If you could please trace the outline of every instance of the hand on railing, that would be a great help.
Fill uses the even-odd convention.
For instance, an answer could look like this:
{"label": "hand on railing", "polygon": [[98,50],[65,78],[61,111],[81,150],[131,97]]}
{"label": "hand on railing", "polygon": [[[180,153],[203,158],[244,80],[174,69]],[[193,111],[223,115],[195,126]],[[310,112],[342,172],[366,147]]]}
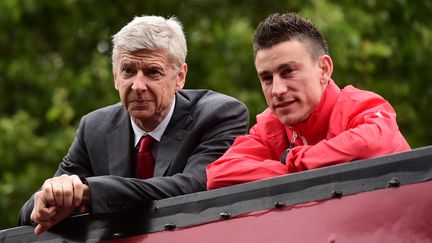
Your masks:
{"label": "hand on railing", "polygon": [[78,176],[74,175],[62,175],[62,176],[51,178],[45,181],[40,191],[37,192],[34,197],[34,207],[31,215],[31,219],[38,224],[33,232],[38,235],[44,232],[74,212],[78,207],[82,214],[88,210],[89,200],[89,189],[87,185],[82,182]]}

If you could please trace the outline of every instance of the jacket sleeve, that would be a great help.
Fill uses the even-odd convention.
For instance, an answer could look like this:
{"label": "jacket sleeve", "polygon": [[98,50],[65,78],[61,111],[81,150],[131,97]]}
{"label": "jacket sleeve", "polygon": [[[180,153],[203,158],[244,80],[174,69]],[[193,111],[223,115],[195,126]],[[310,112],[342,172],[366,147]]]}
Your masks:
{"label": "jacket sleeve", "polygon": [[334,108],[330,122],[330,128],[328,138],[323,140],[312,146],[302,146],[294,147],[288,155],[286,161],[288,173],[290,173],[342,163],[350,161],[370,158],[387,154],[409,150],[410,148],[405,139],[400,132],[397,124],[395,111],[389,103],[379,96],[370,92],[365,92],[345,99]]}
{"label": "jacket sleeve", "polygon": [[[214,189],[252,181],[254,181],[277,176],[287,174],[286,166],[279,162],[279,158],[281,151],[275,151],[263,141],[260,135],[259,125],[255,125],[248,135],[237,137],[234,143],[223,156],[213,163],[208,166],[206,170],[207,176],[207,189]],[[283,145],[279,147],[284,147],[287,145]]]}

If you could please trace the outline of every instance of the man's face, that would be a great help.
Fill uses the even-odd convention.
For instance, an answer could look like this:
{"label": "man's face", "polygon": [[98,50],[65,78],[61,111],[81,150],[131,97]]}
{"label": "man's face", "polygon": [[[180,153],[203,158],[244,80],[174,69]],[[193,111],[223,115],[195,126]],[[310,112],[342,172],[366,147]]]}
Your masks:
{"label": "man's face", "polygon": [[[265,98],[267,103],[270,108],[283,124],[290,126],[305,122],[319,102],[329,80],[329,76],[323,71],[322,64],[329,64],[322,57],[315,61],[312,58],[305,45],[296,40],[292,40],[279,43],[270,48],[259,50],[256,55],[255,64]],[[331,58],[325,55],[325,58]]]}
{"label": "man's face", "polygon": [[123,51],[119,53],[117,64],[113,68],[113,72],[115,83],[115,88],[119,91],[120,99],[132,118],[139,127],[147,131],[153,130],[166,116],[175,97],[175,92],[183,88],[187,71],[187,64],[182,64],[181,68],[175,68],[165,51],[161,50],[140,50],[132,53]]}

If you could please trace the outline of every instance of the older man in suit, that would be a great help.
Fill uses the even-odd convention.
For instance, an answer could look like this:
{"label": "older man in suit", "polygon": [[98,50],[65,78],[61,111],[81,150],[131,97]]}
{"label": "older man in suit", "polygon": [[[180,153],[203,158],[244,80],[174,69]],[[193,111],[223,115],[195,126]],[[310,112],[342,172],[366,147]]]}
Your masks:
{"label": "older man in suit", "polygon": [[[181,23],[174,17],[167,19],[156,16],[135,17],[113,37],[113,72],[115,87],[119,92],[121,103],[102,108],[88,114],[82,118],[75,139],[53,178],[46,180],[42,187],[20,210],[19,225],[36,224],[35,233],[40,234],[70,215],[78,208],[82,212],[97,214],[114,213],[141,205],[146,201],[170,197],[205,190],[206,186],[205,167],[224,153],[238,135],[246,134],[248,125],[248,112],[244,104],[231,97],[207,90],[183,90],[187,71],[185,60],[187,51],[186,42]],[[148,143],[143,141],[153,141],[151,145],[138,152],[138,147],[144,147]]]}

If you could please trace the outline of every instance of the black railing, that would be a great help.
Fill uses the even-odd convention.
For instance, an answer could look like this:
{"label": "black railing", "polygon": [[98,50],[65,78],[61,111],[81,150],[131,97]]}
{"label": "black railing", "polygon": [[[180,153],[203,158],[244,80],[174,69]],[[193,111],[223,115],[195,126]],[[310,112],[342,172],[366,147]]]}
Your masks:
{"label": "black railing", "polygon": [[332,166],[229,187],[156,201],[140,209],[135,209],[131,212],[126,212],[110,215],[91,216],[87,215],[80,215],[69,218],[54,227],[50,231],[38,236],[33,235],[33,227],[29,226],[12,228],[0,231],[0,242],[44,242],[48,241],[57,242],[95,242],[132,236],[173,229],[180,227],[188,227],[209,222],[227,219],[245,213],[297,204],[307,202],[343,197],[349,195],[391,187],[395,187],[432,180],[432,145],[406,152]]}

